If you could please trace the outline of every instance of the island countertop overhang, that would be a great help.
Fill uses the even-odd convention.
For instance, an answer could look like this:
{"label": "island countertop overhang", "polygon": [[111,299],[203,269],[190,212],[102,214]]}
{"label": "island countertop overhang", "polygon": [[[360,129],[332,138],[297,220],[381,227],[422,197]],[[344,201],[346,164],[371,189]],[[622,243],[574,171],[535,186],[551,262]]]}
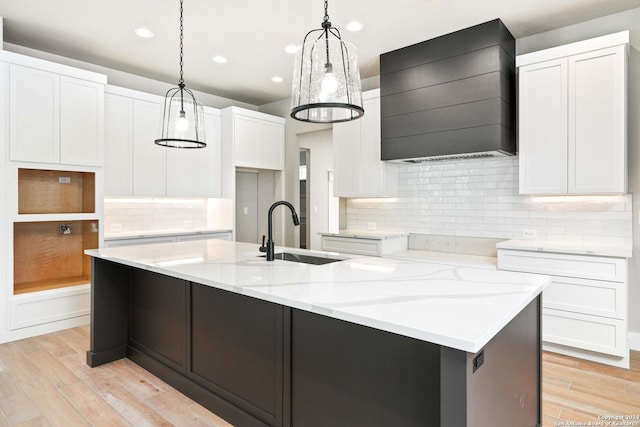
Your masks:
{"label": "island countertop overhang", "polygon": [[[359,256],[351,256],[340,262],[322,265],[311,265],[279,260],[268,262],[259,257],[258,245],[213,239],[208,240],[86,250],[87,255],[244,295],[306,311],[473,353],[478,352],[525,307],[538,296],[550,281],[550,277],[546,276],[426,262]],[[294,250],[305,254],[310,251]]]}

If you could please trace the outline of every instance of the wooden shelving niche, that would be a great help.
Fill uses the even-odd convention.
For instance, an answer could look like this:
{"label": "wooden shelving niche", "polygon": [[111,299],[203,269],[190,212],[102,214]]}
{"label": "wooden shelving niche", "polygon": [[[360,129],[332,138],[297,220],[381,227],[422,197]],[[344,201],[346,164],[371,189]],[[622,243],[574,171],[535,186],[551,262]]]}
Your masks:
{"label": "wooden shelving niche", "polygon": [[[14,261],[14,294],[20,294],[85,284],[90,283],[90,257],[84,255],[84,250],[99,247],[99,222],[97,218],[79,220],[72,214],[95,214],[95,173],[88,172],[30,169],[18,169],[18,215],[29,215],[29,221],[13,223]],[[45,215],[42,221],[31,221],[35,213]]]}

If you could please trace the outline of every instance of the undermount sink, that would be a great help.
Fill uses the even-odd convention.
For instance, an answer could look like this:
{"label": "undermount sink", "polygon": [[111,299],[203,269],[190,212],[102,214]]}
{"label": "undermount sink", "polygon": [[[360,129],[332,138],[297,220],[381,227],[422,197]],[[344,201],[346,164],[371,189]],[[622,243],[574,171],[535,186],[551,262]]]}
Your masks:
{"label": "undermount sink", "polygon": [[[275,253],[275,259],[282,260],[297,262],[301,263],[317,265],[321,265],[335,262],[342,261],[342,259],[325,257],[292,253],[285,252]],[[266,257],[266,255],[261,255],[261,257]]]}

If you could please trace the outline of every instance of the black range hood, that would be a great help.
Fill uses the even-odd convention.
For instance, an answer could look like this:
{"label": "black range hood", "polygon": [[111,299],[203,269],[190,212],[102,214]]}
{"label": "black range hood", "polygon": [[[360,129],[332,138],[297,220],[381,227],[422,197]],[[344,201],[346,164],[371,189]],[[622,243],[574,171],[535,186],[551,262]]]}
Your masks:
{"label": "black range hood", "polygon": [[516,150],[515,53],[515,40],[500,19],[485,23],[380,55],[381,125],[382,142],[381,149],[381,160],[412,162],[458,158],[486,157],[514,155]]}

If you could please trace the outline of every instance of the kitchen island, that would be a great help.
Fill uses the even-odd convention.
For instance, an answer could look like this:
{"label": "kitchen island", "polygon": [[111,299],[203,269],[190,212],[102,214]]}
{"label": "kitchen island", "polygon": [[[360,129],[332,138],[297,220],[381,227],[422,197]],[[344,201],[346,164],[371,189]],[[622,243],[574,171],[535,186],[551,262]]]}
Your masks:
{"label": "kitchen island", "polygon": [[[269,262],[259,256],[258,245],[217,240],[206,240],[85,251],[92,259],[91,347],[87,354],[87,363],[94,367],[126,356],[237,426],[483,426],[536,426],[540,421],[540,294],[549,277],[417,261],[351,256],[330,264],[313,265],[281,260]],[[312,253],[319,257],[332,257],[325,253]]]}

